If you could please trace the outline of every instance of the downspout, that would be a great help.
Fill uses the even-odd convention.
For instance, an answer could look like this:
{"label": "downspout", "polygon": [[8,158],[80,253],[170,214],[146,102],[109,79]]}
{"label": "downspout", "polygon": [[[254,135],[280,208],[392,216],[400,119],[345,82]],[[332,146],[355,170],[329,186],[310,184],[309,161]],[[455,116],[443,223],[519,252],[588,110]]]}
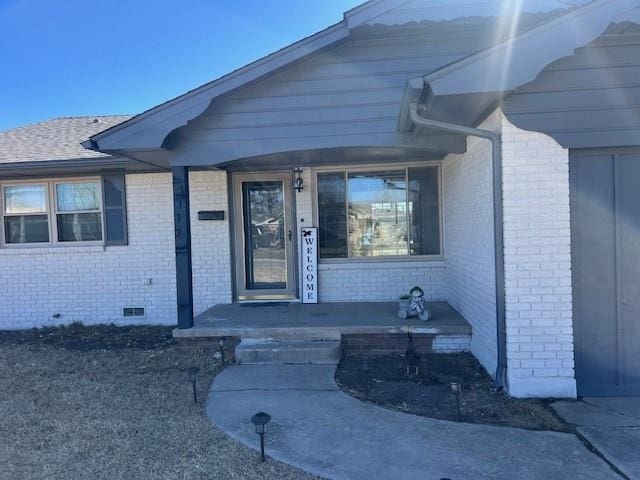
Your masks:
{"label": "downspout", "polygon": [[413,124],[430,129],[476,137],[490,141],[492,146],[493,198],[495,278],[496,306],[497,364],[495,375],[495,389],[501,389],[505,387],[507,362],[506,354],[505,288],[504,273],[503,226],[502,183],[502,168],[501,137],[494,132],[487,130],[433,120],[419,116],[418,103],[412,102],[409,106],[410,119]]}

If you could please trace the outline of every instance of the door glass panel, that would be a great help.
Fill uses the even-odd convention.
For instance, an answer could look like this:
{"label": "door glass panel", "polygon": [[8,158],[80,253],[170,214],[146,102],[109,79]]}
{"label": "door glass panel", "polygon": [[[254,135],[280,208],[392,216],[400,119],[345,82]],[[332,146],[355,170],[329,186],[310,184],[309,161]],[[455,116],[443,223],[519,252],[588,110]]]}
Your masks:
{"label": "door glass panel", "polygon": [[260,182],[242,182],[244,225],[245,259],[245,269],[246,289],[285,289],[287,285],[287,272],[285,251],[288,232],[285,232],[284,186],[282,181],[264,181]]}

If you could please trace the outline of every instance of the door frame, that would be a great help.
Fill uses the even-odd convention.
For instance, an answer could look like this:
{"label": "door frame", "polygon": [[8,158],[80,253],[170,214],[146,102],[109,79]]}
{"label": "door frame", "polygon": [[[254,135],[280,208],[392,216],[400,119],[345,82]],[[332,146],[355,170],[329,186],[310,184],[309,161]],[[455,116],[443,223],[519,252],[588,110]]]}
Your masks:
{"label": "door frame", "polygon": [[[234,264],[232,269],[234,277],[234,298],[238,301],[261,301],[294,300],[298,298],[297,271],[297,244],[295,214],[295,198],[293,194],[293,177],[291,171],[270,172],[232,172],[232,207],[233,217],[231,222],[233,226],[232,245]],[[283,289],[260,289],[250,290],[246,288],[246,268],[244,214],[244,203],[242,187],[243,182],[267,182],[270,181],[283,181],[285,232],[290,230],[291,234],[285,244],[285,263],[287,270],[287,287]]]}

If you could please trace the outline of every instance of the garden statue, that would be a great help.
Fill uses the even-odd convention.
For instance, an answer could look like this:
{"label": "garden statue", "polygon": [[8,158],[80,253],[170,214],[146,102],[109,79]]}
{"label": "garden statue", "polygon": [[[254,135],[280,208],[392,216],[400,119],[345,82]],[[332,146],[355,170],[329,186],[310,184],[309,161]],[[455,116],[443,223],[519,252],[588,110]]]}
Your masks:
{"label": "garden statue", "polygon": [[399,305],[398,317],[404,319],[417,316],[421,320],[426,321],[430,319],[431,315],[430,311],[426,307],[424,296],[424,292],[421,288],[416,286],[410,290],[409,295],[400,296]]}

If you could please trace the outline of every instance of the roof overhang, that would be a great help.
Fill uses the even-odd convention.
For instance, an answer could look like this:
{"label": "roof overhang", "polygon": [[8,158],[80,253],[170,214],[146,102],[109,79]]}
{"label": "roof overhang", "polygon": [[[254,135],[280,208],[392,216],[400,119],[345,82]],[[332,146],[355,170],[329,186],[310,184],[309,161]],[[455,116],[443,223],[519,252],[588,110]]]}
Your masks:
{"label": "roof overhang", "polygon": [[351,30],[392,9],[410,0],[372,0],[346,12],[342,21],[324,30],[290,45],[231,73],[144,112],[122,123],[93,136],[83,144],[86,148],[114,154],[125,152],[130,156],[136,151],[163,150],[165,140],[170,133],[203,113],[215,99],[248,85],[289,65],[346,38]]}
{"label": "roof overhang", "polygon": [[428,116],[433,119],[475,126],[485,118],[499,103],[504,97],[517,88],[534,80],[547,65],[559,59],[572,54],[576,49],[589,43],[605,32],[611,24],[623,21],[640,22],[640,0],[597,0],[567,14],[543,24],[524,33],[445,67],[428,75],[411,80],[407,85],[398,126],[400,132],[410,131],[413,127],[409,114],[409,103],[421,104],[421,115]]}
{"label": "roof overhang", "polygon": [[168,165],[152,164],[125,157],[103,157],[99,158],[87,158],[56,160],[47,161],[15,162],[0,164],[0,180],[15,179],[53,177],[87,175],[98,175],[115,171],[131,173],[142,173],[168,171]]}

